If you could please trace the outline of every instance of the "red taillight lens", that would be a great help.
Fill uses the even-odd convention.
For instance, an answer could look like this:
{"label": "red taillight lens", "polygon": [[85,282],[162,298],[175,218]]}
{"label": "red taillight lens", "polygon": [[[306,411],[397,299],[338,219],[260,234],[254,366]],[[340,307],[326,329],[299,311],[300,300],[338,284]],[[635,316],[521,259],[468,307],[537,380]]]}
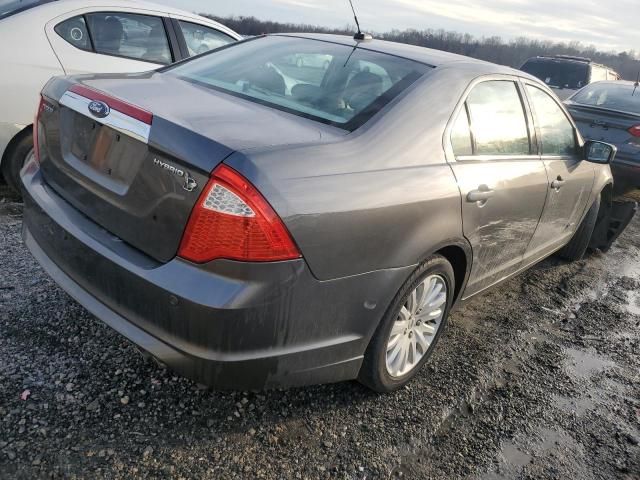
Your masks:
{"label": "red taillight lens", "polygon": [[260,193],[239,173],[227,166],[223,165],[215,170],[192,212],[181,243],[178,255],[183,258],[196,263],[202,263],[221,258],[236,260],[261,262],[291,260],[302,256],[282,221]]}
{"label": "red taillight lens", "polygon": [[628,130],[629,133],[635,137],[640,137],[640,124],[632,127]]}
{"label": "red taillight lens", "polygon": [[36,111],[33,127],[33,134],[34,156],[36,162],[40,163],[39,133],[39,122],[40,116],[45,108],[46,102],[43,96],[41,94],[39,105]]}

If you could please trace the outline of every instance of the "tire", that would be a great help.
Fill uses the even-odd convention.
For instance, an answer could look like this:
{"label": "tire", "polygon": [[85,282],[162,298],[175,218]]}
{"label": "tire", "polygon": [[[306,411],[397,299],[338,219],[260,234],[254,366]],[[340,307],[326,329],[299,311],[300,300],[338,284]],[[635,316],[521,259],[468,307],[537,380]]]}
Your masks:
{"label": "tire", "polygon": [[601,198],[599,194],[587,213],[585,217],[572,238],[557,254],[559,257],[570,262],[579,261],[584,257],[592,237],[597,221],[600,208]]}
{"label": "tire", "polygon": [[0,166],[5,180],[11,189],[20,195],[20,171],[23,167],[27,158],[32,154],[33,148],[33,137],[31,132],[25,135],[5,153],[6,155]]}
{"label": "tire", "polygon": [[[450,263],[443,257],[439,255],[434,255],[420,265],[400,289],[389,307],[375,333],[365,353],[364,360],[359,374],[358,381],[376,392],[385,393],[394,391],[403,387],[413,379],[428,360],[436,346],[446,326],[447,319],[453,302],[455,281],[454,272]],[[441,306],[442,316],[434,333],[429,336],[425,335],[421,338],[429,338],[430,342],[425,352],[418,344],[418,334],[413,332],[418,328],[427,328],[431,325],[435,325],[434,320],[423,322],[423,327],[415,326],[412,332],[408,333],[406,328],[402,334],[392,335],[393,328],[398,328],[406,310],[410,302],[410,296],[417,288],[419,297],[421,285],[428,285],[432,281],[441,282],[445,289],[445,299]],[[408,370],[402,370],[396,375],[392,375],[387,357],[388,349],[391,355],[395,349],[391,342],[395,341],[396,347],[402,340],[412,342],[411,333],[416,336],[413,342],[413,349],[415,364]],[[440,294],[436,292],[438,301],[442,301]],[[431,305],[436,302],[426,304]]]}

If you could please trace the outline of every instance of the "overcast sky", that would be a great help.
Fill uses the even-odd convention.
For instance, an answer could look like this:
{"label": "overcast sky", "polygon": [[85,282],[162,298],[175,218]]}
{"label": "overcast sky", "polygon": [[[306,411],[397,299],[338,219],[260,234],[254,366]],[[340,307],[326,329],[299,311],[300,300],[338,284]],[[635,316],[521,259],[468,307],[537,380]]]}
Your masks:
{"label": "overcast sky", "polygon": [[[412,28],[441,28],[481,36],[497,35],[506,39],[522,35],[530,37],[567,41],[578,40],[586,44],[593,44],[603,50],[640,50],[640,0],[354,0],[363,30],[378,31]],[[262,19],[340,27],[353,23],[347,0],[156,0],[178,7],[198,12],[211,13],[218,15],[252,15]]]}

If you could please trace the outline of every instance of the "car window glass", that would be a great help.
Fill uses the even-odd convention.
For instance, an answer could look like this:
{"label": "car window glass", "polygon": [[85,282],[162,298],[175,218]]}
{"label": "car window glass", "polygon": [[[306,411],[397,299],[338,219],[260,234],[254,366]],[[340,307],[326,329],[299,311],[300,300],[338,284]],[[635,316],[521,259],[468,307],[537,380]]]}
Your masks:
{"label": "car window glass", "polygon": [[169,64],[172,60],[170,49],[162,19],[158,17],[124,13],[95,13],[87,15],[87,18],[96,53],[121,56],[158,64]]}
{"label": "car window glass", "polygon": [[468,116],[466,108],[463,108],[459,113],[456,120],[453,125],[451,132],[451,142],[455,157],[472,155],[472,148],[471,133]]}
{"label": "car window glass", "polygon": [[192,56],[205,53],[209,51],[224,46],[237,40],[230,36],[212,28],[188,22],[178,21],[180,28],[182,32],[189,52],[189,56]]}
{"label": "car window glass", "polygon": [[529,155],[530,149],[528,131],[523,106],[515,83],[511,81],[490,81],[481,83],[474,88],[469,95],[467,101],[476,143],[476,155]]}
{"label": "car window glass", "polygon": [[592,82],[601,81],[607,80],[607,73],[606,69],[593,65],[591,71],[591,77],[590,81]]}
{"label": "car window glass", "polygon": [[547,155],[564,156],[576,154],[576,141],[575,132],[573,126],[563,111],[550,95],[538,88],[527,84],[527,91],[532,103],[536,121],[542,144],[542,154]]}
{"label": "car window glass", "polygon": [[83,16],[79,16],[66,20],[55,27],[56,33],[69,43],[79,49],[90,51],[92,50],[91,42]]}
{"label": "car window glass", "polygon": [[581,88],[588,83],[589,67],[586,62],[579,62],[554,59],[539,58],[528,60],[520,69],[540,79],[551,87],[563,89],[576,89]]}
{"label": "car window glass", "polygon": [[640,116],[640,88],[637,89],[632,83],[627,83],[618,82],[614,83],[606,83],[592,84],[586,87],[576,94],[570,101],[580,104],[634,113]]}
{"label": "car window glass", "polygon": [[323,41],[289,37],[272,36],[254,39],[236,44],[171,68],[165,72],[188,81],[304,117],[353,130],[366,122],[431,68],[422,64],[400,57]]}

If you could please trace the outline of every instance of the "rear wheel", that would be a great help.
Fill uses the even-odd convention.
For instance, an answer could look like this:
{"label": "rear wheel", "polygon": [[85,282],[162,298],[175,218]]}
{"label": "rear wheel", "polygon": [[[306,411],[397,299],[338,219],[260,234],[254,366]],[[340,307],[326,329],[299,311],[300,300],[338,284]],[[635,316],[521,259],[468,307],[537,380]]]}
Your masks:
{"label": "rear wheel", "polygon": [[435,255],[422,264],[406,282],[395,297],[376,332],[367,350],[358,380],[376,392],[389,392],[399,389],[412,380],[430,356],[444,329],[453,300],[454,284],[454,272],[448,261],[443,256]]}
{"label": "rear wheel", "polygon": [[585,217],[572,238],[569,243],[558,252],[559,257],[571,262],[580,260],[584,257],[592,237],[597,221],[600,208],[601,197],[599,194],[590,208]]}
{"label": "rear wheel", "polygon": [[1,165],[2,173],[6,182],[16,193],[20,194],[20,171],[31,156],[33,156],[33,137],[31,133],[25,135],[16,143],[11,147]]}

